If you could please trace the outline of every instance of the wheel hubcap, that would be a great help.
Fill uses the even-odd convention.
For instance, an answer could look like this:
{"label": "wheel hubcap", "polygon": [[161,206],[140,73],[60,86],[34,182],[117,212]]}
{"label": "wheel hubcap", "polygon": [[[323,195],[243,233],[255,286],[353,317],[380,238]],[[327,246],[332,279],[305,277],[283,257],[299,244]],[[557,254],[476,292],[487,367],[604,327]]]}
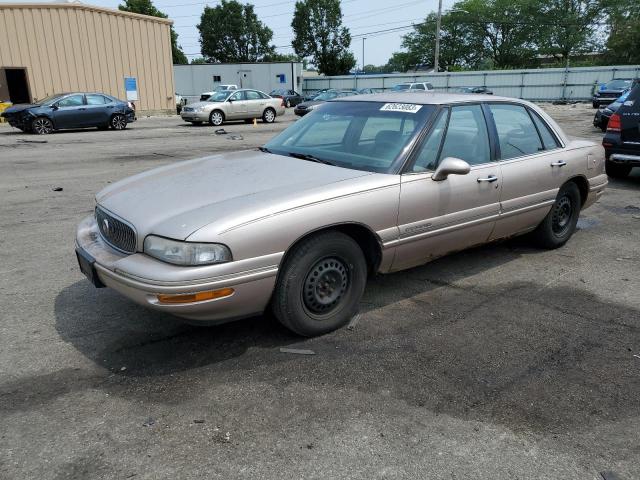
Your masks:
{"label": "wheel hubcap", "polygon": [[310,313],[317,314],[327,314],[336,308],[339,304],[349,286],[349,272],[347,267],[343,261],[334,257],[329,257],[319,261],[313,266],[304,283],[303,297],[304,305]]}
{"label": "wheel hubcap", "polygon": [[563,235],[568,230],[570,223],[573,209],[571,199],[567,196],[563,196],[558,201],[554,208],[552,220],[552,228],[554,233],[558,235]]}
{"label": "wheel hubcap", "polygon": [[213,123],[216,125],[218,125],[222,123],[222,117],[219,113],[215,113],[212,115]]}
{"label": "wheel hubcap", "polygon": [[115,129],[123,129],[126,124],[126,122],[123,116],[118,115],[114,117],[113,121],[113,125]]}
{"label": "wheel hubcap", "polygon": [[265,117],[268,122],[272,122],[274,120],[274,116],[273,112],[269,111],[267,113],[266,111]]}
{"label": "wheel hubcap", "polygon": [[49,132],[51,127],[50,128],[49,122],[45,119],[37,119],[34,125],[34,128],[38,134],[48,133]]}

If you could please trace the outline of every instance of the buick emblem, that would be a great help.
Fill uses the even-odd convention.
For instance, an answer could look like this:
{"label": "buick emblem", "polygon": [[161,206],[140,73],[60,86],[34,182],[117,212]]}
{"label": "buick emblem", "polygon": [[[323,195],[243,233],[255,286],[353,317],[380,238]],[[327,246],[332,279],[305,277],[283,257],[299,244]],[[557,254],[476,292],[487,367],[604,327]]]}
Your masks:
{"label": "buick emblem", "polygon": [[102,223],[103,229],[104,232],[107,233],[109,232],[109,223],[107,219],[103,219]]}

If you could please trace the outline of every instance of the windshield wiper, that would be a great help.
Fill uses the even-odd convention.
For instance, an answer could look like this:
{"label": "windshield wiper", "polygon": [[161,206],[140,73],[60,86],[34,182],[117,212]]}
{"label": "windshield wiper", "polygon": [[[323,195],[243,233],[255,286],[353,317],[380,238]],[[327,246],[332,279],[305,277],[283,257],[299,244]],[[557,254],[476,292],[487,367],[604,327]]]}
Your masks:
{"label": "windshield wiper", "polygon": [[314,155],[301,153],[292,152],[288,152],[288,155],[292,157],[301,159],[311,161],[318,163],[334,166],[336,166],[335,164],[327,160],[316,157]]}

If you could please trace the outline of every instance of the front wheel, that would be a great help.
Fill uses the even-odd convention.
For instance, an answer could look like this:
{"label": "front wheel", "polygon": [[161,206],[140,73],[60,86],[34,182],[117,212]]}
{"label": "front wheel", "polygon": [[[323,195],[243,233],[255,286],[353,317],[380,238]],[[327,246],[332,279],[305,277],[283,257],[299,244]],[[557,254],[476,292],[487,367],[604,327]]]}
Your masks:
{"label": "front wheel", "polygon": [[607,160],[605,162],[605,170],[607,175],[613,178],[623,178],[627,176],[630,172],[632,168],[631,166],[622,164],[618,164]]}
{"label": "front wheel", "polygon": [[117,130],[123,130],[127,127],[127,122],[126,117],[122,114],[116,114],[111,117],[110,125],[112,129]]}
{"label": "front wheel", "polygon": [[266,123],[272,123],[275,121],[276,115],[276,111],[271,108],[267,108],[263,113],[262,120]]}
{"label": "front wheel", "polygon": [[551,209],[545,218],[532,234],[535,242],[541,247],[551,249],[559,248],[566,243],[575,231],[581,207],[581,196],[577,185],[573,182],[569,182],[561,187],[554,203]]}
{"label": "front wheel", "polygon": [[281,269],[272,302],[272,307],[275,315],[283,325],[302,336],[313,336],[326,333],[346,325],[357,312],[366,283],[367,267],[364,255],[358,244],[350,237],[340,232],[332,231],[317,234],[303,240],[292,249]]}
{"label": "front wheel", "polygon": [[50,119],[43,117],[39,117],[34,119],[31,125],[31,129],[33,133],[41,135],[46,134],[50,134],[53,130],[53,125]]}
{"label": "front wheel", "polygon": [[224,115],[221,111],[217,110],[213,110],[215,111],[212,111],[209,117],[209,123],[214,126],[221,126],[224,121]]}

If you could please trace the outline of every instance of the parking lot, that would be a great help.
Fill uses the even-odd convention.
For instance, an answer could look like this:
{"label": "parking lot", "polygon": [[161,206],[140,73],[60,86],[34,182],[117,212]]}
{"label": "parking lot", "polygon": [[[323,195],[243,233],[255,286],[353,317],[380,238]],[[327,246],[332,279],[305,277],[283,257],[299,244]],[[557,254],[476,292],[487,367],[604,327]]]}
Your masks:
{"label": "parking lot", "polygon": [[[582,213],[578,231],[564,248],[548,252],[532,248],[525,239],[515,239],[453,255],[412,270],[369,279],[360,314],[349,327],[319,338],[303,339],[290,334],[269,315],[210,328],[194,327],[134,304],[109,289],[94,289],[78,270],[74,250],[75,225],[94,208],[93,194],[109,183],[150,168],[218,152],[257,147],[295,120],[291,110],[274,124],[228,124],[221,135],[212,127],[186,125],[177,117],[142,118],[124,131],[67,131],[46,136],[26,135],[0,123],[0,312],[0,479],[312,478],[555,479],[601,479],[600,472],[613,471],[623,480],[640,479],[640,275],[640,168],[623,180],[612,180],[600,202]],[[544,106],[569,134],[600,140],[603,134],[591,125],[593,111],[590,105]],[[314,355],[283,353],[281,347],[312,350]]]}

